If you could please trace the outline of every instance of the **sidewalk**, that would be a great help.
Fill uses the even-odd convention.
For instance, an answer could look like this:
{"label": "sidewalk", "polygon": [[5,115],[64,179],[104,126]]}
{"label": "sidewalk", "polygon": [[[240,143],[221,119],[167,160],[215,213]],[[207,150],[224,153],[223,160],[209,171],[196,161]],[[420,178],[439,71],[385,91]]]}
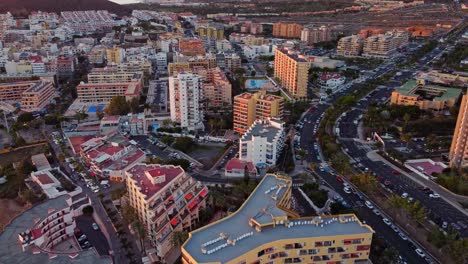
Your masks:
{"label": "sidewalk", "polygon": [[395,170],[399,171],[401,174],[417,183],[422,186],[427,186],[442,196],[440,197],[445,200],[445,201],[453,206],[468,217],[468,211],[463,208],[458,202],[468,202],[468,197],[461,196],[453,193],[434,182],[423,178],[415,174],[409,174],[393,164],[387,160],[377,153],[377,150],[373,150],[375,151],[368,152],[367,155],[368,158],[373,161],[381,161],[385,163],[390,167]]}

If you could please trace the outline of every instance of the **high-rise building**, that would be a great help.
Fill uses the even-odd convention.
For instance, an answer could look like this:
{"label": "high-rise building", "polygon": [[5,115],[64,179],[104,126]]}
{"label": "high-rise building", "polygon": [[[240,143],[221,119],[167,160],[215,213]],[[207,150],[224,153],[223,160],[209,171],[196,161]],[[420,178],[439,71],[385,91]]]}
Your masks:
{"label": "high-rise building", "polygon": [[242,134],[246,132],[248,128],[252,125],[255,120],[260,119],[264,119],[272,117],[280,118],[281,120],[283,113],[283,98],[279,96],[271,95],[266,94],[266,91],[260,91],[254,94],[249,93],[245,93],[238,95],[234,97],[234,105],[233,109],[234,115],[234,131]]}
{"label": "high-rise building", "polygon": [[279,22],[273,24],[273,32],[272,32],[274,37],[295,38],[300,38],[301,36],[301,32],[302,26],[296,23],[285,23]]}
{"label": "high-rise building", "polygon": [[55,95],[55,89],[52,83],[44,81],[23,81],[25,82],[20,82],[0,83],[0,102],[21,103],[21,109],[25,111],[38,111],[45,107],[49,103],[51,102]]}
{"label": "high-rise building", "polygon": [[389,31],[384,34],[372,35],[364,40],[363,51],[363,56],[368,57],[372,57],[385,58],[389,56],[397,50],[397,48],[401,47],[407,44],[409,40],[410,33],[405,30],[396,30],[392,31]]}
{"label": "high-rise building", "polygon": [[274,71],[274,77],[279,79],[281,84],[294,98],[298,99],[303,98],[307,98],[308,77],[308,73],[310,66],[310,62],[303,56],[297,52],[286,48],[279,48],[275,50]]}
{"label": "high-rise building", "polygon": [[239,159],[245,161],[252,162],[254,165],[259,167],[264,166],[275,166],[278,158],[282,151],[284,146],[285,131],[284,124],[286,124],[278,119],[267,118],[269,119],[256,120],[244,134],[239,141]]}
{"label": "high-rise building", "polygon": [[463,95],[462,100],[459,112],[453,137],[449,155],[450,163],[450,167],[462,168],[468,166],[468,95]]}
{"label": "high-rise building", "polygon": [[190,73],[180,73],[176,75],[169,77],[169,86],[170,104],[171,120],[180,124],[181,127],[190,130],[204,129],[203,123],[204,115],[202,100],[203,102],[202,78],[198,75]]}
{"label": "high-rise building", "polygon": [[318,27],[307,27],[302,29],[301,34],[301,41],[303,41],[310,45],[321,42],[331,41],[332,40],[331,29],[327,26],[322,26]]}
{"label": "high-rise building", "polygon": [[200,210],[206,207],[206,201],[208,193],[207,188],[192,178],[179,166],[153,164],[149,165],[143,164],[138,164],[130,168],[126,173],[126,184],[128,192],[130,205],[134,208],[138,217],[148,233],[149,237],[154,249],[148,250],[148,255],[152,262],[164,262],[165,258],[172,248],[171,238],[174,232],[187,231],[192,229],[194,224],[198,222]]}
{"label": "high-rise building", "polygon": [[363,37],[362,39],[361,37],[355,35],[343,37],[338,41],[337,48],[337,55],[346,56],[358,56],[361,54],[364,43]]}
{"label": "high-rise building", "polygon": [[243,263],[368,263],[370,251],[374,230],[366,224],[361,223],[354,214],[300,217],[292,208],[291,202],[292,184],[291,178],[271,174],[267,174],[258,185],[251,195],[237,211],[227,217],[189,233],[189,238],[181,247],[183,264],[212,263],[238,264]]}

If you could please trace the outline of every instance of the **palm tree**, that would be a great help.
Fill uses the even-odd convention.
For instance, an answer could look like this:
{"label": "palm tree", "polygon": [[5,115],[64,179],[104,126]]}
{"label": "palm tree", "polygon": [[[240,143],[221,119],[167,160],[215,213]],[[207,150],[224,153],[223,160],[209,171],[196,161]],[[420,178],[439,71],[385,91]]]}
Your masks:
{"label": "palm tree", "polygon": [[409,121],[410,121],[411,117],[411,115],[407,113],[405,113],[403,117],[404,122],[405,122],[404,124],[405,130],[407,126]]}
{"label": "palm tree", "polygon": [[138,234],[139,239],[141,248],[145,255],[146,255],[146,251],[144,245],[144,240],[146,236],[146,231],[142,223],[138,220],[136,220],[133,224],[134,231]]}
{"label": "palm tree", "polygon": [[301,149],[297,151],[297,153],[301,158],[301,164],[303,164],[305,158],[307,153],[305,150]]}
{"label": "palm tree", "polygon": [[170,241],[173,247],[178,247],[182,245],[188,238],[188,232],[186,231],[176,231],[172,233],[172,236]]}
{"label": "palm tree", "polygon": [[401,133],[400,139],[406,143],[406,148],[408,148],[409,141],[411,140],[412,136],[410,133],[403,133],[402,135]]}

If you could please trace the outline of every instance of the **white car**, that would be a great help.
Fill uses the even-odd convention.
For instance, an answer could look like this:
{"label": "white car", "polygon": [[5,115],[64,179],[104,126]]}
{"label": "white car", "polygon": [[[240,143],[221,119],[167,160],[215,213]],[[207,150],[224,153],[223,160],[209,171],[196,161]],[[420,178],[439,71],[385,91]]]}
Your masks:
{"label": "white car", "polygon": [[379,210],[378,209],[374,209],[373,212],[375,215],[379,216],[381,214]]}
{"label": "white car", "polygon": [[348,187],[344,187],[343,189],[345,193],[350,194],[351,194],[351,189]]}
{"label": "white car", "polygon": [[441,198],[440,197],[440,195],[436,193],[432,193],[434,194],[430,194],[429,197],[435,199]]}
{"label": "white car", "polygon": [[369,201],[366,201],[365,204],[369,209],[373,209],[374,208],[373,204]]}
{"label": "white car", "polygon": [[387,218],[383,218],[383,222],[387,225],[390,226],[392,224],[391,221]]}
{"label": "white car", "polygon": [[99,227],[96,223],[92,223],[92,228],[95,230],[99,230]]}
{"label": "white car", "polygon": [[415,251],[420,257],[424,258],[426,256],[424,252],[419,248],[418,247]]}
{"label": "white car", "polygon": [[408,192],[407,194],[406,192],[402,194],[401,197],[406,199],[408,196]]}
{"label": "white car", "polygon": [[399,235],[401,238],[401,239],[405,241],[409,239],[405,236],[407,235],[405,235],[401,232],[400,231]]}

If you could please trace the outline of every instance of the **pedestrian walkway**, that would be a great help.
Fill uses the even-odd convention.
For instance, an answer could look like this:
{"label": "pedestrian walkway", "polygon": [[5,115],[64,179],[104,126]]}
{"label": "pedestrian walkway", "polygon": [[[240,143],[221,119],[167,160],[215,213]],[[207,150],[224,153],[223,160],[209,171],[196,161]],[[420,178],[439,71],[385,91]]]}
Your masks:
{"label": "pedestrian walkway", "polygon": [[422,186],[425,186],[430,188],[434,191],[440,194],[441,198],[467,216],[468,216],[468,211],[462,207],[459,203],[460,202],[468,203],[468,197],[463,196],[455,194],[434,182],[430,180],[427,180],[420,176],[415,174],[409,174],[405,171],[395,165],[377,153],[377,150],[366,153],[368,158],[373,161],[379,161],[383,162],[393,169],[399,172],[404,176],[412,180]]}

